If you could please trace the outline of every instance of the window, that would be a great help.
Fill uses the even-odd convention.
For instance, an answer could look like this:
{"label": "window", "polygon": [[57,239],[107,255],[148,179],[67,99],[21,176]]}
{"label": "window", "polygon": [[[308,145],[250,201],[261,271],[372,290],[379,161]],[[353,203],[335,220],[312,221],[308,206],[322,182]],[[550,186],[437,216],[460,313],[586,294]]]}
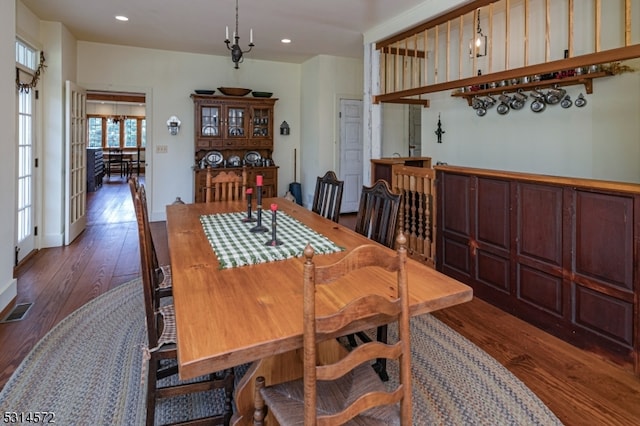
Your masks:
{"label": "window", "polygon": [[29,70],[34,71],[38,68],[38,65],[36,51],[26,44],[19,40],[16,40],[16,62]]}
{"label": "window", "polygon": [[112,118],[106,118],[106,146],[109,148],[121,148],[120,121]]}
{"label": "window", "polygon": [[102,126],[103,119],[100,117],[88,117],[88,146],[91,148],[102,148],[102,139],[103,135]]}
{"label": "window", "polygon": [[94,116],[88,116],[88,146],[94,148],[102,148],[104,149],[115,148],[127,149],[146,148],[146,119],[143,117],[134,117],[118,118],[92,115]]}
{"label": "window", "polygon": [[133,148],[137,147],[138,133],[137,131],[138,127],[138,119],[124,119],[124,144],[125,148]]}

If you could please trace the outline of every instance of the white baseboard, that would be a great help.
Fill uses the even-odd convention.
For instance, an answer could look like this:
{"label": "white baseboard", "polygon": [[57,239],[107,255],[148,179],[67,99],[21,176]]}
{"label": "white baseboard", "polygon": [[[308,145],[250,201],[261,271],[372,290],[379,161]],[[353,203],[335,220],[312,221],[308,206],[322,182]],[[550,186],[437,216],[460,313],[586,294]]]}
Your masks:
{"label": "white baseboard", "polygon": [[4,285],[0,290],[0,313],[16,298],[17,294],[17,280],[18,279],[14,278]]}
{"label": "white baseboard", "polygon": [[43,236],[41,240],[41,248],[62,247],[64,244],[64,234],[63,233],[59,234],[48,234]]}

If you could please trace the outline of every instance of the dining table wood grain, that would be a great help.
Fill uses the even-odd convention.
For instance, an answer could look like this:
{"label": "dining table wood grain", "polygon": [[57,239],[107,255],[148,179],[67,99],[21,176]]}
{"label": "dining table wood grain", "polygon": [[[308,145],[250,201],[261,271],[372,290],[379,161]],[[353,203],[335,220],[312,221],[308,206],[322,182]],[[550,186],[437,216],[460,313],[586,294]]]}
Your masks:
{"label": "dining table wood grain", "polygon": [[[173,283],[173,298],[176,320],[179,372],[180,379],[189,379],[247,363],[254,362],[236,391],[237,417],[248,421],[253,385],[249,381],[258,374],[267,375],[267,383],[301,377],[301,358],[297,355],[303,344],[303,318],[302,311],[303,289],[303,261],[301,257],[227,269],[221,269],[214,251],[203,230],[199,216],[210,214],[247,211],[247,202],[220,202],[170,205],[166,207],[168,243]],[[412,259],[407,260],[411,315],[421,315],[472,300],[472,288]],[[329,313],[358,295],[375,292],[393,298],[396,294],[396,275],[378,268],[369,268],[350,274],[332,286],[318,291],[316,314]],[[329,239],[345,250],[337,253],[316,255],[313,260],[319,265],[333,263],[359,245],[376,243],[344,226],[329,220],[295,203],[282,198],[263,199],[262,205],[277,204],[279,209]],[[373,312],[365,322],[354,325],[354,332],[384,324],[388,319]],[[338,356],[333,352],[341,349],[328,345],[328,357]],[[286,231],[282,229],[277,238],[286,238]],[[271,238],[268,231],[264,235],[265,242]],[[245,392],[245,396],[238,399],[238,392]]]}

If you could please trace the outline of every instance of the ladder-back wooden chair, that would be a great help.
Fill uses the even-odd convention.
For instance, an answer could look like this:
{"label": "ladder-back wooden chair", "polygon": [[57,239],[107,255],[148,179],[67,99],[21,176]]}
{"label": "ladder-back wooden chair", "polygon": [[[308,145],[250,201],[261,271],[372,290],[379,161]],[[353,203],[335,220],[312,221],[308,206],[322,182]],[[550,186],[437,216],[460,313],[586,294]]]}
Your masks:
{"label": "ladder-back wooden chair", "polygon": [[[392,192],[387,182],[383,180],[377,180],[371,188],[364,186],[361,195],[358,213],[356,220],[355,231],[367,237],[388,247],[392,248],[396,231],[397,219],[402,195]],[[386,360],[380,358],[373,366],[383,380],[387,381]],[[383,325],[377,328],[377,341],[387,342],[387,326]],[[366,333],[361,332],[355,334],[364,342],[371,341]],[[354,335],[348,335],[348,339],[351,346],[357,345]]]}
{"label": "ladder-back wooden chair", "polygon": [[[152,236],[150,236],[150,247],[152,258],[152,267],[155,272],[154,282],[156,283],[156,291],[158,298],[163,297],[167,297],[172,295],[172,281],[170,265],[160,265],[158,259]],[[139,190],[140,184],[137,178],[131,177],[128,182],[132,198],[135,207],[135,198]],[[142,215],[136,220],[140,219],[146,221],[146,226],[150,228],[149,221],[148,209],[146,201],[146,196],[142,201]],[[139,228],[142,224],[138,224]]]}
{"label": "ladder-back wooden chair", "polygon": [[395,236],[398,213],[400,204],[401,195],[393,192],[386,181],[382,180],[377,180],[372,187],[363,186],[360,201],[359,208],[356,220],[355,231],[363,235],[388,247],[393,248],[393,244]]}
{"label": "ladder-back wooden chair", "polygon": [[234,373],[232,369],[206,376],[202,380],[187,383],[182,382],[172,385],[159,386],[157,381],[178,374],[175,322],[175,312],[172,304],[160,304],[155,290],[157,286],[151,247],[151,234],[148,222],[145,218],[144,205],[146,201],[146,195],[144,185],[140,184],[133,198],[138,226],[140,258],[148,341],[144,357],[148,374],[146,422],[148,426],[154,425],[156,400],[181,395],[218,389],[224,389],[225,397],[223,412],[217,415],[192,420],[189,424],[208,424],[229,425],[232,413],[232,396],[234,388]]}
{"label": "ladder-back wooden chair", "polygon": [[327,171],[323,177],[318,176],[315,189],[314,197],[311,210],[337,223],[339,220],[344,182],[338,179],[334,171]]}
{"label": "ladder-back wooden chair", "polygon": [[206,184],[203,190],[205,192],[204,197],[205,202],[219,201],[246,200],[247,174],[245,166],[240,174],[222,171],[214,175],[213,169],[209,167],[207,170],[206,180]]}
{"label": "ladder-back wooden chair", "polygon": [[[412,418],[408,284],[405,270],[406,258],[406,239],[401,232],[397,241],[397,254],[390,254],[388,250],[371,244],[358,247],[334,264],[325,266],[315,266],[313,259],[313,249],[309,246],[305,247],[303,319],[304,327],[303,347],[304,351],[303,379],[267,386],[264,377],[258,377],[256,381],[254,425],[262,426],[267,410],[282,426],[299,425],[312,426],[317,424],[336,425],[345,423],[367,425],[411,425]],[[347,286],[350,271],[359,269],[377,267],[397,275],[397,295],[392,300],[381,294],[369,294],[355,298],[337,311],[320,316],[316,314],[316,294],[329,286],[340,286],[340,279]],[[398,323],[399,339],[395,344],[372,342],[360,345],[343,358],[332,364],[322,365],[317,358],[317,344],[341,334],[349,325],[368,317],[373,313],[382,314]],[[399,368],[398,386],[389,391],[367,362],[378,357],[398,360]]]}

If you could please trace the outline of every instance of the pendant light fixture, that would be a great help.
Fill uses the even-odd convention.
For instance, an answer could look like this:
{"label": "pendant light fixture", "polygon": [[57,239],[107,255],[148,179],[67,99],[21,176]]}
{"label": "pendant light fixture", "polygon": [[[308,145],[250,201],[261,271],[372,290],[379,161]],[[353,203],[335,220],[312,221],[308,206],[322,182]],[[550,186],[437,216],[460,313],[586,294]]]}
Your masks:
{"label": "pendant light fixture", "polygon": [[480,24],[480,8],[477,11],[477,28],[475,37],[470,40],[469,47],[469,52],[470,58],[477,57],[487,56],[487,36],[483,34]]}
{"label": "pendant light fixture", "polygon": [[238,14],[238,0],[236,0],[236,11],[235,30],[233,33],[232,42],[229,38],[229,29],[227,25],[226,30],[226,38],[224,42],[229,50],[231,51],[231,56],[232,60],[235,65],[235,69],[239,69],[239,63],[243,62],[243,54],[250,52],[254,46],[253,39],[253,33],[251,28],[250,33],[250,38],[248,46],[249,48],[248,50],[244,51],[240,48],[239,43]]}

